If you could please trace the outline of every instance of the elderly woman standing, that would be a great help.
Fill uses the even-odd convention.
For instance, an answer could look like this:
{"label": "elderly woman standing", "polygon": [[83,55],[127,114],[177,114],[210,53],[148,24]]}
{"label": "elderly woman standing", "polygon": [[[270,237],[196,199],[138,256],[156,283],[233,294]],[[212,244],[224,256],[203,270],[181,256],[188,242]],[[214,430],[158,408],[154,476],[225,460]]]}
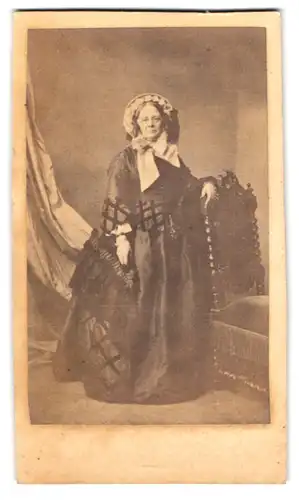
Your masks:
{"label": "elderly woman standing", "polygon": [[211,300],[210,270],[202,206],[218,195],[214,178],[196,179],[184,164],[178,152],[179,126],[177,112],[166,99],[157,94],[143,94],[133,99],[125,109],[124,124],[129,142],[126,148],[114,158],[109,168],[107,191],[102,212],[101,236],[96,230],[86,244],[71,283],[76,301],[66,327],[58,352],[63,354],[73,378],[82,379],[89,396],[110,401],[169,402],[177,400],[187,394],[194,396],[202,390],[205,374],[203,369],[207,354]]}

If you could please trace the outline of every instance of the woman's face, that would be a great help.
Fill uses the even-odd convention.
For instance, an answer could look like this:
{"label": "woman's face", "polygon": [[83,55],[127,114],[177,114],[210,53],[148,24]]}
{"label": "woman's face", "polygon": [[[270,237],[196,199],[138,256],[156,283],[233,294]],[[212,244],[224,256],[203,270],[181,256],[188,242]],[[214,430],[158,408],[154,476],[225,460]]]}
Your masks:
{"label": "woman's face", "polygon": [[151,142],[156,140],[161,134],[163,130],[163,122],[162,117],[158,109],[152,104],[148,103],[141,110],[138,117],[137,122],[142,135],[145,139]]}

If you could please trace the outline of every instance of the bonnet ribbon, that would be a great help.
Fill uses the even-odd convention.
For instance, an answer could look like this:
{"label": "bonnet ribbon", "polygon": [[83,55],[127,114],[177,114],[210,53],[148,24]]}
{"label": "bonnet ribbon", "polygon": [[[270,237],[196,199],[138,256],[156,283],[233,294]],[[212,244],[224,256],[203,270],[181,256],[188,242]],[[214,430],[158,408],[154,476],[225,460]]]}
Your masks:
{"label": "bonnet ribbon", "polygon": [[137,151],[137,165],[140,181],[141,191],[143,192],[151,186],[159,177],[159,171],[155,162],[155,155],[165,160],[175,167],[179,168],[180,164],[177,145],[167,143],[167,136],[166,132],[163,132],[155,143],[150,143],[140,136],[132,140],[132,148]]}

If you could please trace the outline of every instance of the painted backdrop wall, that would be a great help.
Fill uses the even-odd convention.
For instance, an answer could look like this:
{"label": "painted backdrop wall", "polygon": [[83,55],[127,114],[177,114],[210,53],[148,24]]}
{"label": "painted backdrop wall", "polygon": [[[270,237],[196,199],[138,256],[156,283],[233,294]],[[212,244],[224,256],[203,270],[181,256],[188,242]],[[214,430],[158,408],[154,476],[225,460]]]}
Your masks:
{"label": "painted backdrop wall", "polygon": [[243,183],[251,182],[259,202],[258,212],[263,260],[268,268],[267,109],[266,74],[266,49],[265,30],[257,28],[157,28],[151,29],[30,30],[28,41],[28,60],[35,93],[38,122],[53,162],[58,183],[66,200],[93,226],[98,226],[106,179],[105,172],[112,157],[123,148],[126,140],[122,126],[123,110],[128,101],[138,93],[152,91],[164,94],[179,109],[181,128],[180,153],[195,175],[217,174],[224,168],[234,169]]}

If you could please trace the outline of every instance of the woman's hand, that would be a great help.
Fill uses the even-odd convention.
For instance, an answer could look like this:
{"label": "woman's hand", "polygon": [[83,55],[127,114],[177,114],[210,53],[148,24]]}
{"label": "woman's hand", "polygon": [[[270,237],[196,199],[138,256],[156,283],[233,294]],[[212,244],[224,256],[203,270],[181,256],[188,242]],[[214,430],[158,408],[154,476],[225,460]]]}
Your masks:
{"label": "woman's hand", "polygon": [[129,242],[125,235],[118,235],[116,239],[116,253],[121,265],[126,265],[128,264],[128,260],[129,254],[131,250],[131,247]]}
{"label": "woman's hand", "polygon": [[208,204],[212,199],[216,199],[218,198],[217,189],[215,185],[211,182],[207,182],[205,183],[204,183],[201,194],[201,198],[206,198],[205,203],[205,208],[206,208]]}

